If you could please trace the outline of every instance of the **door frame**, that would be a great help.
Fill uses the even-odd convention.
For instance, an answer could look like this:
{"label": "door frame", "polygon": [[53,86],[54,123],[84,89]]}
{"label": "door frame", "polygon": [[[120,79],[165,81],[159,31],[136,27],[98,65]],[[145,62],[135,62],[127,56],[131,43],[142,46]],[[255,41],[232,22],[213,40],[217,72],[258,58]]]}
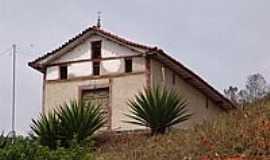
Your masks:
{"label": "door frame", "polygon": [[82,92],[86,90],[95,90],[104,89],[108,89],[109,93],[108,104],[107,108],[108,106],[108,131],[111,131],[112,129],[112,79],[109,79],[109,84],[103,84],[87,85],[79,86],[78,89],[78,101],[81,102],[82,102]]}

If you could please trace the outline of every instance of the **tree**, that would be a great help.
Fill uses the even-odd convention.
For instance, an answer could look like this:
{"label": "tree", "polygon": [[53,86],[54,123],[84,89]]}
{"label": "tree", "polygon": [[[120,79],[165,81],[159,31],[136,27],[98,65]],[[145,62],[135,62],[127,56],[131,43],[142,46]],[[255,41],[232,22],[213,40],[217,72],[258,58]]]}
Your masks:
{"label": "tree", "polygon": [[251,103],[252,102],[247,91],[245,89],[241,89],[238,93],[238,103],[241,104]]}
{"label": "tree", "polygon": [[267,83],[263,76],[259,73],[255,73],[257,74],[253,74],[249,76],[248,76],[246,84],[246,90],[251,101],[254,101],[258,99],[262,98],[266,95],[268,91],[267,90]]}
{"label": "tree", "polygon": [[238,96],[237,91],[238,93],[238,88],[237,87],[229,86],[229,88],[228,89],[224,89],[224,93],[227,98],[229,98],[232,102],[236,104],[237,102],[238,104]]}
{"label": "tree", "polygon": [[251,103],[266,96],[268,93],[269,95],[269,88],[266,81],[263,76],[259,73],[257,73],[248,76],[245,86],[245,88],[238,91],[238,89],[239,88],[230,86],[228,89],[224,89],[224,93],[232,102],[236,104],[240,104]]}

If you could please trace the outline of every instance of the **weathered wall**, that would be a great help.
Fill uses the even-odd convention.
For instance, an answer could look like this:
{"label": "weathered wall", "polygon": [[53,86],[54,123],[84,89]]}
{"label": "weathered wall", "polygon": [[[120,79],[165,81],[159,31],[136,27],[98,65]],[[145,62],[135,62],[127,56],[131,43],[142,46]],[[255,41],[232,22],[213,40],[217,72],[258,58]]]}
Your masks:
{"label": "weathered wall", "polygon": [[68,67],[68,78],[71,78],[83,76],[88,76],[92,75],[92,62],[82,62],[80,63],[69,64]]}
{"label": "weathered wall", "polygon": [[80,88],[84,88],[102,85],[110,86],[112,95],[111,95],[112,119],[112,130],[120,130],[137,129],[142,127],[140,127],[129,124],[123,122],[123,120],[128,120],[124,113],[128,113],[129,109],[127,104],[127,100],[133,98],[135,94],[142,90],[145,85],[146,80],[145,79],[145,73],[129,75],[126,76],[111,78],[111,85],[109,79],[89,80],[64,81],[51,82],[47,82],[45,86],[45,103],[44,105],[45,109],[45,113],[52,111],[62,104],[71,100],[78,100],[80,95]]}
{"label": "weathered wall", "polygon": [[[55,109],[60,105],[71,100],[78,100],[80,97],[80,88],[84,88],[102,85],[110,86],[112,113],[112,129],[116,130],[133,129],[138,128],[122,122],[127,118],[122,114],[128,112],[127,100],[133,97],[138,91],[142,90],[145,85],[145,57],[133,57],[133,73],[129,73],[125,75],[113,77],[112,76],[125,72],[125,66],[124,59],[118,59],[102,61],[101,60],[100,75],[108,75],[112,74],[110,77],[96,80],[73,80],[51,81],[46,81],[44,92],[44,111],[46,113]],[[111,57],[115,57],[135,55],[139,53],[135,51],[99,36],[92,36],[76,47],[57,59],[52,63],[60,63],[80,60],[91,59],[91,42],[93,41],[102,40],[102,58]],[[68,64],[68,80],[77,77],[83,77],[92,75],[92,62],[81,62],[79,63],[74,63]],[[52,66],[47,68],[46,73],[46,80],[59,80],[59,66]]]}
{"label": "weathered wall", "polygon": [[174,85],[173,82],[173,73],[170,69],[165,67],[165,81],[163,81],[162,74],[162,64],[157,61],[152,59],[151,62],[151,68],[152,72],[151,77],[151,81],[154,87],[155,86],[164,84],[168,87],[175,88],[179,94],[180,95],[181,95],[187,100],[188,104],[188,108],[189,112],[193,114],[192,118],[188,121],[182,124],[180,125],[187,128],[195,123],[203,122],[201,121],[205,120],[209,120],[216,117],[218,114],[224,112],[215,104],[214,104],[212,100],[211,100],[204,94],[197,89],[192,86],[182,79],[180,76],[176,75],[176,80]]}
{"label": "weathered wall", "polygon": [[53,110],[54,109],[58,106],[70,101],[71,100],[79,100],[79,87],[92,86],[103,84],[109,84],[109,80],[107,79],[102,79],[98,80],[84,80],[68,81],[46,82],[45,87],[44,94],[45,102],[44,100],[45,105],[44,103],[45,114],[46,113]]}
{"label": "weathered wall", "polygon": [[48,67],[46,70],[46,80],[55,80],[59,78],[59,67],[57,66],[51,66],[53,67]]}
{"label": "weathered wall", "polygon": [[[124,59],[115,59],[117,60],[102,61],[101,66],[101,75],[104,75],[114,73],[124,73],[125,71],[125,64]],[[132,57],[133,63],[133,72],[140,72],[145,70],[145,59],[142,57],[134,57],[133,59]]]}
{"label": "weathered wall", "polygon": [[128,100],[134,98],[134,97],[138,92],[143,90],[143,89],[146,84],[145,74],[140,74],[138,75],[128,76],[124,77],[120,77],[113,79],[112,92],[112,129],[115,130],[130,130],[142,128],[143,127],[136,126],[122,122],[129,119],[123,114],[125,114],[129,113],[129,108],[127,104]]}
{"label": "weathered wall", "polygon": [[[92,75],[92,62],[82,62],[80,63],[68,64],[68,78],[80,77],[81,76],[88,76]],[[46,74],[46,80],[55,80],[59,79],[59,66],[50,66],[52,67],[47,67]]]}
{"label": "weathered wall", "polygon": [[[92,69],[92,62],[79,62],[81,63],[68,64],[68,78],[71,78],[85,76],[90,76],[93,74]],[[116,60],[109,60],[103,61],[101,62],[100,71],[100,75],[105,75],[119,73],[124,73],[125,71],[124,59],[118,59]],[[141,72],[145,70],[145,59],[142,57],[134,57],[133,59],[132,57],[133,63],[133,72]],[[50,66],[52,67],[48,67],[46,73],[46,80],[55,80],[59,79],[59,66]]]}

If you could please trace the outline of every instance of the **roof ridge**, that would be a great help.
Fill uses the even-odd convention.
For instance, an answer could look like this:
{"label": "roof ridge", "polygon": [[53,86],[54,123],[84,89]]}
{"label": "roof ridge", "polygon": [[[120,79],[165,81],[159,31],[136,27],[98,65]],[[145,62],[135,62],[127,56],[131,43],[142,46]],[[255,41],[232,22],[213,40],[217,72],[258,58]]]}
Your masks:
{"label": "roof ridge", "polygon": [[99,28],[96,26],[92,26],[92,29],[96,30],[98,32],[102,32],[102,33],[107,35],[110,36],[111,36],[120,41],[123,41],[129,44],[129,45],[133,45],[137,47],[147,49],[151,49],[156,48],[149,45],[142,44],[137,42],[135,42],[132,40],[130,40],[126,38],[119,36],[111,32],[105,30],[101,28]]}

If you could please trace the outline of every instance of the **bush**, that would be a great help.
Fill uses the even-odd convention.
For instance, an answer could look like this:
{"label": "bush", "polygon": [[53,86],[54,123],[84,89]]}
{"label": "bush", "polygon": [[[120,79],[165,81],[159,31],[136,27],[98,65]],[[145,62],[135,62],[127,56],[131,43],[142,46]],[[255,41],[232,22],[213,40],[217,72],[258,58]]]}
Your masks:
{"label": "bush", "polygon": [[90,137],[105,124],[105,118],[102,110],[100,106],[95,104],[87,103],[80,103],[73,101],[69,102],[71,103],[60,106],[58,110],[48,114],[49,115],[42,114],[38,120],[32,120],[33,124],[31,126],[32,132],[30,135],[33,139],[38,141],[39,143],[52,149],[56,149],[58,146],[65,147],[69,147],[77,144],[81,144],[85,140]]}
{"label": "bush", "polygon": [[10,142],[9,138],[4,136],[4,134],[3,132],[0,136],[0,149],[3,148],[9,144]]}
{"label": "bush", "polygon": [[126,122],[130,123],[151,128],[152,135],[160,134],[164,134],[168,128],[174,125],[178,124],[187,120],[190,118],[191,114],[188,114],[186,109],[187,105],[186,101],[183,98],[178,96],[176,92],[173,90],[168,91],[166,88],[160,89],[159,87],[152,89],[145,89],[144,92],[141,92],[137,95],[136,95],[134,100],[129,100],[128,104],[130,107],[131,113],[126,115],[133,120]]}
{"label": "bush", "polygon": [[55,150],[52,151],[47,147],[42,146],[27,138],[19,137],[17,137],[14,143],[15,144],[10,144],[0,149],[0,159],[3,160],[89,160],[93,159],[93,156],[91,156],[90,152],[84,149],[77,146],[72,149],[59,148]]}

